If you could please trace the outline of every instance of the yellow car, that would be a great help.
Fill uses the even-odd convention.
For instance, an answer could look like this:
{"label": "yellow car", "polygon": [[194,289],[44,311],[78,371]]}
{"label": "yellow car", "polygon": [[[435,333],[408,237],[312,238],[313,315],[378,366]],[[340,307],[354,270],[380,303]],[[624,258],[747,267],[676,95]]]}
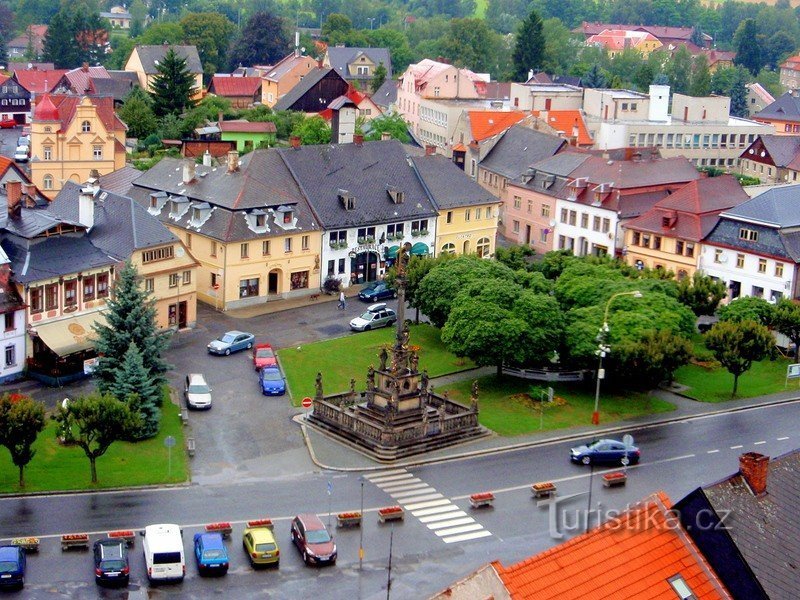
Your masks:
{"label": "yellow car", "polygon": [[243,534],[243,547],[248,556],[251,566],[255,567],[259,565],[271,565],[278,566],[280,558],[280,551],[274,536],[272,529],[266,526],[247,527]]}

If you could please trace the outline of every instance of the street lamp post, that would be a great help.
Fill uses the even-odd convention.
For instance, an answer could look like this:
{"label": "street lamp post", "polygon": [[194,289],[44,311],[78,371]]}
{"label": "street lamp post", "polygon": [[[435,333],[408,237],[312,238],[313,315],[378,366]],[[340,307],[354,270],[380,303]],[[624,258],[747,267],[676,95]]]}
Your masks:
{"label": "street lamp post", "polygon": [[360,483],[361,493],[361,497],[360,512],[362,516],[362,522],[359,528],[360,533],[359,550],[359,568],[361,571],[362,568],[364,552],[363,549],[363,530],[364,524],[363,524],[364,488],[364,484],[365,480],[363,474],[359,477]]}
{"label": "street lamp post", "polygon": [[596,353],[599,358],[599,364],[597,373],[594,409],[592,417],[592,425],[599,425],[599,400],[601,380],[604,379],[603,358],[610,352],[610,348],[606,343],[606,337],[609,331],[608,322],[608,314],[613,300],[621,296],[629,295],[638,298],[642,297],[641,291],[637,291],[619,292],[612,295],[607,302],[604,313],[603,322],[597,337],[598,345],[598,349]]}

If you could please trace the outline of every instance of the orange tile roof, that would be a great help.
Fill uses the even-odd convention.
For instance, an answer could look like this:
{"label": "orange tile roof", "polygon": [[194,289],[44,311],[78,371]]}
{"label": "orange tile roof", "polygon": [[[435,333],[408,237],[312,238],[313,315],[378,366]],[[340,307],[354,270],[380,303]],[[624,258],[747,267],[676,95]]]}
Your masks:
{"label": "orange tile roof", "polygon": [[662,491],[647,498],[618,517],[583,535],[509,567],[492,563],[513,599],[561,600],[616,600],[624,598],[655,600],[676,600],[677,595],[667,579],[679,574],[699,600],[713,600],[731,598],[687,534],[677,523],[677,519],[669,512],[670,500]]}
{"label": "orange tile roof", "polygon": [[68,71],[67,69],[41,70],[20,70],[14,70],[14,77],[18,83],[30,92],[38,94],[50,92],[54,89],[61,79]]}
{"label": "orange tile roof", "polygon": [[255,77],[224,76],[214,75],[208,89],[219,96],[228,97],[253,97],[261,88],[261,78]]}
{"label": "orange tile roof", "polygon": [[473,141],[481,141],[503,132],[520,121],[525,117],[525,113],[521,111],[468,111],[468,116],[471,128],[471,133]]}
{"label": "orange tile roof", "polygon": [[[552,110],[547,112],[547,124],[567,137],[572,137],[574,125],[578,127],[578,135],[577,144],[580,146],[592,146],[594,142],[589,133],[582,115],[579,110]],[[540,116],[540,111],[531,111],[534,116]]]}

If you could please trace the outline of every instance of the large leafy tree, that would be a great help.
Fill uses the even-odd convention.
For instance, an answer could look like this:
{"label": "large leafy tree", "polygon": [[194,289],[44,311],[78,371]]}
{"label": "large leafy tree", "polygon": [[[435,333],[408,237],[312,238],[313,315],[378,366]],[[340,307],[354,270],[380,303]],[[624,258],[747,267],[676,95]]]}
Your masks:
{"label": "large leafy tree", "polygon": [[705,55],[701,54],[694,59],[689,90],[689,94],[693,96],[706,96],[710,93],[711,87],[711,76],[708,63],[708,59]]}
{"label": "large leafy tree", "polygon": [[62,10],[52,17],[47,33],[43,41],[43,57],[45,61],[53,62],[56,68],[74,68],[81,64],[81,53],[75,41],[75,32],[72,25],[72,19],[70,15]]}
{"label": "large leafy tree", "polygon": [[143,363],[154,385],[165,384],[165,374],[170,366],[162,359],[162,354],[168,343],[169,338],[167,333],[157,331],[155,303],[150,294],[144,291],[135,267],[128,261],[120,273],[114,288],[113,298],[108,301],[108,309],[105,313],[107,325],[96,324],[94,328],[97,336],[95,347],[100,357],[95,373],[100,391],[104,393],[113,392],[117,379],[117,374],[132,341],[141,352]]}
{"label": "large leafy tree", "polygon": [[451,60],[456,65],[466,67],[477,72],[491,72],[496,70],[498,55],[498,35],[490,29],[483,19],[464,18],[466,19],[453,19],[450,24],[449,31],[441,41],[441,47],[445,57]]}
{"label": "large leafy tree", "polygon": [[299,137],[303,145],[328,144],[331,140],[331,128],[322,117],[317,115],[307,118],[297,124],[291,134]]}
{"label": "large leafy tree", "polygon": [[188,108],[195,106],[191,96],[195,93],[195,80],[188,68],[185,59],[176,53],[171,47],[166,53],[163,60],[156,67],[157,73],[153,78],[151,95],[155,114],[160,117],[170,114],[178,115]]}
{"label": "large leafy tree", "polygon": [[772,324],[777,331],[789,338],[794,345],[795,349],[795,362],[800,362],[800,304],[788,298],[784,298],[776,304],[772,320]]}
{"label": "large leafy tree", "polygon": [[733,388],[731,398],[735,397],[738,389],[739,377],[751,368],[753,362],[762,360],[769,355],[775,341],[768,328],[752,320],[736,321],[718,321],[705,336],[705,344],[713,352],[715,357],[734,377]]}
{"label": "large leafy tree", "polygon": [[537,11],[532,10],[521,24],[517,33],[515,45],[512,57],[513,63],[512,80],[522,82],[527,81],[529,71],[536,71],[543,66],[545,59],[545,40],[542,19]]}
{"label": "large leafy tree", "polygon": [[138,426],[130,432],[130,437],[135,440],[150,438],[158,433],[160,419],[161,387],[154,382],[149,372],[145,367],[142,355],[135,342],[131,341],[122,361],[115,374],[114,380],[109,387],[110,394],[120,400],[127,402],[132,412],[140,417]]}
{"label": "large leafy tree", "polygon": [[734,37],[734,44],[736,51],[736,55],[734,59],[735,64],[743,66],[753,75],[757,74],[763,65],[760,45],[757,41],[758,33],[758,27],[754,19],[746,19],[739,24]]}
{"label": "large leafy tree", "polygon": [[146,29],[138,39],[138,43],[144,45],[181,44],[184,39],[184,32],[182,27],[179,22],[166,21],[153,23]]}
{"label": "large leafy tree", "polygon": [[120,107],[117,112],[121,120],[128,125],[128,136],[142,140],[157,130],[158,124],[156,117],[151,105],[151,97],[138,86],[132,89],[130,93],[126,96],[123,106]]}
{"label": "large leafy tree", "polygon": [[691,278],[685,278],[678,282],[678,300],[690,308],[696,316],[714,314],[721,300],[726,297],[727,290],[725,284],[706,275],[697,270]]}
{"label": "large leafy tree", "polygon": [[248,19],[240,34],[233,43],[229,55],[229,65],[232,70],[240,65],[249,66],[257,64],[274,64],[285,56],[290,46],[290,41],[283,19],[268,12],[257,12]]}
{"label": "large leafy tree", "polygon": [[205,76],[210,79],[213,74],[224,70],[228,63],[227,52],[237,27],[225,16],[217,13],[205,12],[201,13],[190,13],[183,17],[180,22],[184,32],[184,42],[196,46],[203,68]]}
{"label": "large leafy tree", "polygon": [[737,298],[718,309],[719,321],[739,322],[747,320],[751,320],[768,327],[772,324],[775,314],[775,307],[763,298],[749,296]]}
{"label": "large leafy tree", "polygon": [[60,425],[59,430],[66,440],[79,446],[90,461],[91,483],[98,483],[96,462],[108,449],[112,443],[126,439],[138,425],[138,416],[133,413],[126,403],[119,401],[110,395],[91,394],[68,402],[66,406],[60,405],[51,418]]}
{"label": "large leafy tree", "polygon": [[[435,267],[446,261],[455,259],[455,255],[451,254],[440,254],[436,257],[416,256],[411,256],[406,265],[406,277],[405,298],[407,303],[413,308],[415,308],[415,322],[419,324],[419,315],[420,311],[419,304],[418,295],[417,295],[420,284],[426,275]],[[393,285],[396,278],[396,265],[393,265],[386,273],[386,280],[389,285]]]}
{"label": "large leafy tree", "polygon": [[387,75],[387,70],[382,61],[381,61],[375,69],[372,80],[370,82],[370,91],[374,93],[382,86],[386,79]]}
{"label": "large leafy tree", "polygon": [[673,92],[684,94],[688,92],[691,80],[692,66],[692,56],[686,46],[680,46],[674,54],[667,68],[671,86]]}
{"label": "large leafy tree", "polygon": [[369,122],[370,129],[369,133],[365,135],[365,139],[369,141],[381,140],[382,134],[387,133],[393,138],[407,144],[410,140],[410,136],[408,132],[408,124],[400,113],[387,113],[375,118]]}
{"label": "large leafy tree", "polygon": [[689,362],[692,355],[692,345],[689,339],[684,336],[668,330],[651,330],[646,332],[637,340],[625,340],[615,347],[609,358],[609,368],[612,373],[624,374],[625,385],[633,385],[647,389],[652,388],[663,382],[670,382],[676,370]]}
{"label": "large leafy tree", "polygon": [[107,22],[100,18],[98,12],[90,11],[83,3],[76,6],[65,6],[54,16],[49,26],[43,42],[43,53],[44,59],[55,64],[56,68],[75,68],[81,66],[85,61],[91,65],[97,65],[105,55],[108,39]]}
{"label": "large leafy tree", "polygon": [[594,63],[583,77],[582,82],[586,88],[599,89],[604,88],[609,84],[606,76],[599,64]]}
{"label": "large leafy tree", "polygon": [[45,412],[43,403],[35,401],[31,397],[5,393],[0,398],[0,444],[9,450],[14,465],[18,467],[20,488],[25,487],[24,474],[24,469],[37,452],[31,447],[45,426]]}

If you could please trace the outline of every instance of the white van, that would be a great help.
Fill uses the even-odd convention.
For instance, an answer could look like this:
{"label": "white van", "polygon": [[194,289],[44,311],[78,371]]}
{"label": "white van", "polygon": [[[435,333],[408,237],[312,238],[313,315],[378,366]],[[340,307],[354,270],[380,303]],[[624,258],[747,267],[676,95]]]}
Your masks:
{"label": "white van", "polygon": [[178,525],[172,524],[158,524],[147,526],[144,531],[144,537],[143,548],[148,578],[150,582],[171,580],[182,581],[185,575],[185,560],[182,533]]}

